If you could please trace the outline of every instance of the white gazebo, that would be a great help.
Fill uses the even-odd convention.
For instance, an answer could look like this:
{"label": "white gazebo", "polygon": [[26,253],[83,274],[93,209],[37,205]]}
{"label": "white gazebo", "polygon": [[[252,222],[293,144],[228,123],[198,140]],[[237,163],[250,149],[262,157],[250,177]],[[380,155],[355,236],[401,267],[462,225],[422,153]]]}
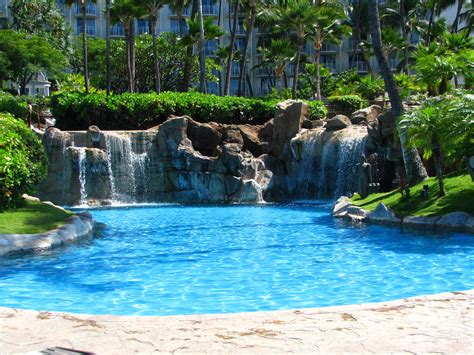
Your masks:
{"label": "white gazebo", "polygon": [[26,94],[32,96],[50,96],[51,82],[47,80],[46,76],[43,72],[39,71],[33,75],[32,79],[30,80],[26,86]]}

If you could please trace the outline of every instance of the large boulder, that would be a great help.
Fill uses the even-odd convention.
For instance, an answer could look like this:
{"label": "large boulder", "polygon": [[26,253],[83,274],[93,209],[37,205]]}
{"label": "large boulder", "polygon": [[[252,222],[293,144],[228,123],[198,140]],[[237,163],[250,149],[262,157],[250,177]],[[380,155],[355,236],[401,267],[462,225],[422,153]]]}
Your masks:
{"label": "large boulder", "polygon": [[396,128],[396,122],[391,110],[383,113],[378,117],[380,133],[383,138],[391,136],[394,132]]}
{"label": "large boulder", "polygon": [[346,128],[351,125],[351,121],[347,116],[343,115],[336,115],[336,116],[328,120],[325,127],[327,131],[335,131],[340,130]]}
{"label": "large boulder", "polygon": [[449,228],[465,230],[472,232],[474,231],[474,217],[465,212],[453,212],[447,214],[443,216],[437,220],[435,225],[436,227]]}
{"label": "large boulder", "polygon": [[304,120],[309,117],[309,108],[304,102],[292,100],[288,100],[278,104],[274,121],[272,141],[272,153],[277,157],[283,159],[286,153],[288,142],[301,130]]}
{"label": "large boulder", "polygon": [[252,155],[256,157],[260,156],[263,152],[262,146],[259,137],[259,131],[262,126],[239,125],[240,133],[243,139],[244,144],[243,149],[249,151]]}
{"label": "large boulder", "polygon": [[381,114],[382,110],[380,106],[376,105],[370,105],[372,106],[366,108],[355,111],[351,116],[351,122],[354,124],[367,124],[372,121],[377,119],[377,117]]}
{"label": "large boulder", "polygon": [[382,203],[380,203],[377,207],[376,209],[369,213],[367,217],[369,221],[378,223],[387,224],[397,224],[401,223],[401,219],[396,216],[395,214],[389,207]]}
{"label": "large boulder", "polygon": [[217,148],[222,140],[222,134],[214,127],[210,124],[205,124],[199,123],[190,119],[188,120],[187,135],[190,140],[191,140],[193,148],[198,151],[202,154],[208,156],[216,156],[218,152]]}

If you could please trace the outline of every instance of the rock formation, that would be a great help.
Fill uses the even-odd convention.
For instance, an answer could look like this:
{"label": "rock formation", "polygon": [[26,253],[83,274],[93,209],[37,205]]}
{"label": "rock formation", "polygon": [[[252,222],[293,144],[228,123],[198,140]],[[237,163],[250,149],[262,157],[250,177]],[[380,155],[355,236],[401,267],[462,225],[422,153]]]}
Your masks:
{"label": "rock formation", "polygon": [[172,116],[164,123],[145,131],[113,131],[105,132],[94,126],[87,131],[62,132],[54,128],[49,129],[43,137],[50,161],[49,175],[38,187],[38,196],[62,205],[151,202],[206,203],[221,203],[275,201],[296,198],[332,198],[357,191],[357,165],[366,158],[372,166],[372,181],[378,181],[388,171],[390,185],[393,171],[386,168],[389,148],[395,146],[388,131],[392,132],[394,127],[387,113],[375,117],[380,111],[378,107],[373,106],[355,113],[350,118],[341,115],[329,120],[310,121],[307,104],[289,99],[279,104],[274,118],[263,125],[228,125],[213,123],[199,123],[186,116],[178,117]]}

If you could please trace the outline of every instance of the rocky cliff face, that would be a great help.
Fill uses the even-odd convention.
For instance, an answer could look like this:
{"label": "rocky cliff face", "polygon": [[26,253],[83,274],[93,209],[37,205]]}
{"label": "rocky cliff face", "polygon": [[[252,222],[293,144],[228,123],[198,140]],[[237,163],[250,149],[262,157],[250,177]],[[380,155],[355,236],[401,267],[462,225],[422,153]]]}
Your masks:
{"label": "rocky cliff face", "polygon": [[[48,130],[43,137],[50,161],[49,176],[38,186],[38,197],[63,205],[158,202],[199,203],[211,203],[258,202],[296,198],[333,197],[355,191],[357,176],[355,165],[360,162],[372,144],[368,136],[368,128],[371,122],[376,119],[367,114],[368,119],[358,119],[358,125],[351,124],[350,119],[341,119],[337,122],[311,125],[311,129],[302,128],[308,121],[308,107],[300,102],[288,100],[279,104],[274,119],[261,126],[238,125],[204,124],[193,121],[190,117],[171,117],[161,125],[145,131],[118,131],[104,132],[93,126],[86,132],[63,132],[54,128]],[[381,128],[376,127],[378,135]]]}

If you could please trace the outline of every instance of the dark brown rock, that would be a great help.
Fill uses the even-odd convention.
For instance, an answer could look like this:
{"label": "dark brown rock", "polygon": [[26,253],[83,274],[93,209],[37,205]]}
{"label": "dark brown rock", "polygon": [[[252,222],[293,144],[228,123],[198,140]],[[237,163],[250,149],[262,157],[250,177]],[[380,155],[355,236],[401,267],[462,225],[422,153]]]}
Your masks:
{"label": "dark brown rock", "polygon": [[377,119],[377,117],[381,114],[382,110],[380,106],[376,105],[370,105],[372,106],[366,108],[355,111],[351,116],[351,122],[354,124],[367,124],[372,121]]}
{"label": "dark brown rock", "polygon": [[190,119],[188,120],[187,135],[190,140],[191,140],[193,148],[198,151],[202,154],[208,156],[216,156],[218,152],[217,149],[222,140],[222,135],[216,128],[209,124],[201,124]]}
{"label": "dark brown rock", "polygon": [[336,115],[336,116],[328,120],[325,127],[327,131],[335,131],[340,130],[346,128],[351,125],[351,121],[347,116],[343,115]]}

